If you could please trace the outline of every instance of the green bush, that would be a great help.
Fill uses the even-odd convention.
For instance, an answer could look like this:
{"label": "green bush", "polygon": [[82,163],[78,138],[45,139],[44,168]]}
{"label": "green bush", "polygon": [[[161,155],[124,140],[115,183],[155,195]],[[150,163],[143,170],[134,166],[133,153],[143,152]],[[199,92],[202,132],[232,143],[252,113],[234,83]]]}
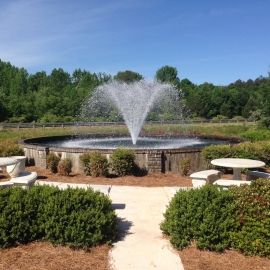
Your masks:
{"label": "green bush", "polygon": [[58,171],[59,175],[62,175],[67,176],[71,173],[72,169],[72,160],[70,158],[66,158],[61,160],[60,160],[58,164]]}
{"label": "green bush", "polygon": [[24,156],[25,154],[23,148],[20,147],[14,140],[8,139],[6,140],[1,140],[0,143],[0,156],[2,157],[19,156]]}
{"label": "green bush", "polygon": [[181,160],[180,163],[179,167],[180,175],[185,176],[187,175],[190,169],[190,167],[191,159],[189,158],[185,158]]}
{"label": "green bush", "polygon": [[91,175],[91,176],[95,177],[106,176],[108,175],[109,165],[108,161],[105,155],[104,155],[99,152],[92,152],[90,155],[90,160],[89,164]]}
{"label": "green bush", "polygon": [[223,115],[218,115],[215,117],[213,117],[213,120],[219,120],[228,119],[228,117]]}
{"label": "green bush", "polygon": [[53,152],[49,153],[46,157],[46,164],[48,170],[49,168],[52,173],[57,173],[58,171],[58,164],[61,158],[61,155],[57,155]]}
{"label": "green bush", "polygon": [[240,229],[236,231],[231,231],[231,237],[232,247],[240,251],[245,255],[254,256],[256,255],[270,257],[270,241],[269,243],[270,235],[270,183],[269,179],[259,179],[255,181],[252,181],[248,187],[247,185],[240,187],[231,187],[230,192],[234,195],[234,199],[237,210],[238,220],[240,224]]}
{"label": "green bush", "polygon": [[83,172],[84,170],[85,175],[91,175],[90,164],[91,153],[90,152],[86,152],[79,156],[80,161],[83,167]]}
{"label": "green bush", "polygon": [[178,249],[182,249],[188,246],[192,240],[196,240],[196,246],[200,249],[207,249],[215,251],[221,251],[229,247],[230,247],[230,232],[236,230],[239,225],[236,218],[235,207],[233,203],[233,195],[227,190],[220,190],[217,186],[206,185],[198,189],[193,189],[186,191],[181,189],[172,199],[164,215],[165,219],[161,224],[161,229],[167,234],[171,236],[170,240],[174,247]]}
{"label": "green bush", "polygon": [[9,247],[14,246],[18,243],[26,243],[32,240],[31,227],[31,221],[28,215],[32,206],[28,206],[25,199],[27,194],[27,191],[19,187],[14,188],[4,189],[0,188],[0,243],[0,247],[5,248]]}
{"label": "green bush", "polygon": [[252,142],[261,141],[265,141],[270,140],[270,131],[266,129],[262,129],[258,130],[252,130],[246,131],[241,134],[241,138],[242,137]]}
{"label": "green bush", "polygon": [[106,196],[99,192],[95,192],[91,189],[78,189],[68,188],[65,190],[61,190],[57,187],[45,186],[34,186],[28,191],[19,187],[7,189],[0,189],[0,247],[5,248],[36,240],[48,240],[55,244],[67,245],[73,248],[86,248],[105,243],[109,244],[114,240],[116,233],[117,222],[115,213],[111,206],[111,200]]}
{"label": "green bush", "polygon": [[122,176],[130,174],[132,174],[134,166],[135,156],[135,151],[131,149],[119,148],[115,150],[114,150],[110,157],[110,163],[113,171],[115,171],[117,175]]}
{"label": "green bush", "polygon": [[230,145],[213,145],[206,147],[202,150],[202,155],[206,162],[207,167],[211,167],[210,163],[212,159],[221,158],[244,158],[260,160],[264,162],[269,166],[270,164],[270,141],[267,141],[263,142],[243,142],[238,144]]}

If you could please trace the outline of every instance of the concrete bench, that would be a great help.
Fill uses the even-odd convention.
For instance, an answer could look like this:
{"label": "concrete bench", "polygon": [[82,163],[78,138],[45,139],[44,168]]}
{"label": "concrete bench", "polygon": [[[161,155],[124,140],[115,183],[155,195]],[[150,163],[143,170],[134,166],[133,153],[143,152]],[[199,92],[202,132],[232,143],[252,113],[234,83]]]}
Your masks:
{"label": "concrete bench", "polygon": [[37,173],[35,172],[21,172],[18,177],[15,177],[10,179],[10,183],[13,183],[15,187],[16,186],[21,186],[29,190],[34,184],[37,178]]}
{"label": "concrete bench", "polygon": [[212,185],[214,181],[218,180],[221,177],[222,173],[221,171],[215,170],[206,170],[202,171],[196,172],[190,175],[190,176],[192,179],[192,183],[194,187],[200,187],[206,184],[207,183]]}
{"label": "concrete bench", "polygon": [[250,185],[251,181],[237,180],[229,180],[223,179],[219,179],[217,180],[212,184],[220,186],[227,188],[232,185],[240,186],[242,185],[246,185],[244,184]]}
{"label": "concrete bench", "polygon": [[269,178],[270,176],[270,174],[268,173],[257,171],[250,171],[244,174],[246,174],[246,180],[248,181],[255,180],[259,178]]}
{"label": "concrete bench", "polygon": [[1,187],[4,188],[8,188],[13,186],[14,184],[9,181],[4,181],[6,182],[0,182],[0,189]]}

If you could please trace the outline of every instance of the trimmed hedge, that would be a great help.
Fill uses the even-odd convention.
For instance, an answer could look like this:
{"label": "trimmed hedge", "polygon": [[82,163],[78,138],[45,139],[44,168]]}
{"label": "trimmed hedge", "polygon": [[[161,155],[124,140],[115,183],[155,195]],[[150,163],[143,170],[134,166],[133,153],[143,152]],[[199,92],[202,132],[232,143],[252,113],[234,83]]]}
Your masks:
{"label": "trimmed hedge", "polygon": [[135,166],[135,151],[132,149],[128,149],[120,147],[113,151],[113,152],[110,156],[110,164],[112,169],[118,176],[122,176],[132,174],[133,171]]}
{"label": "trimmed hedge", "polygon": [[216,186],[206,185],[201,188],[188,190],[180,190],[173,198],[164,215],[165,219],[161,224],[161,229],[167,234],[171,236],[170,240],[174,247],[178,249],[182,249],[186,247],[195,240],[197,248],[221,252],[225,249],[233,248],[240,251],[245,255],[254,256],[264,256],[270,258],[270,179],[259,179],[251,182],[251,185],[244,185],[239,187],[233,186],[226,190]]}
{"label": "trimmed hedge", "polygon": [[222,251],[230,246],[230,231],[236,230],[238,226],[237,217],[235,211],[235,207],[233,204],[233,195],[227,190],[221,190],[220,192],[218,187],[209,185],[206,185],[201,188],[188,190],[180,190],[173,198],[164,215],[165,219],[161,225],[161,229],[167,234],[171,236],[170,241],[177,249],[182,249],[188,246],[192,240],[196,240],[197,247],[201,249],[207,249],[215,251]]}
{"label": "trimmed hedge", "polygon": [[266,141],[262,142],[245,142],[233,145],[213,145],[206,147],[202,150],[202,155],[205,160],[208,167],[212,166],[210,164],[211,160],[219,158],[245,158],[259,160],[263,161],[266,165],[270,166],[270,141]]}
{"label": "trimmed hedge", "polygon": [[105,243],[109,244],[114,240],[116,233],[117,222],[115,213],[111,206],[111,200],[106,196],[99,192],[95,192],[91,189],[69,188],[61,191],[58,187],[44,186],[34,186],[28,191],[18,187],[6,189],[0,189],[0,247],[5,248],[15,246],[19,243],[24,244],[36,240],[48,240],[55,244],[66,245],[73,248],[83,248],[83,249]]}

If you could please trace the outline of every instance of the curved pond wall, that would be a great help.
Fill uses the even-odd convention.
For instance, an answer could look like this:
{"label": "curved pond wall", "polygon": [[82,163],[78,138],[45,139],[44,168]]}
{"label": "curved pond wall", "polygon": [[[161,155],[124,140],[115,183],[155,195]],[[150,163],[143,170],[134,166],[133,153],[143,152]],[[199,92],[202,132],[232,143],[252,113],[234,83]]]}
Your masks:
{"label": "curved pond wall", "polygon": [[[186,158],[191,158],[190,171],[195,172],[206,168],[201,155],[202,148],[183,148],[181,149],[139,149],[135,150],[136,155],[135,162],[138,167],[149,172],[162,173],[179,173],[179,165],[181,161]],[[72,138],[76,138],[76,136],[69,135],[71,136],[60,136],[44,137],[21,140],[18,143],[24,150],[26,158],[26,166],[36,166],[42,168],[46,168],[46,155],[52,152],[56,153],[60,153],[62,158],[70,158],[72,161],[72,171],[81,172],[83,171],[78,157],[85,152],[94,151],[98,151],[104,154],[109,158],[110,154],[115,150],[105,149],[95,150],[80,148],[67,148],[63,147],[41,146],[42,142],[48,141],[59,140],[59,139],[63,140]],[[208,138],[228,140],[228,143],[238,143],[244,140],[243,139],[234,137],[226,137],[208,136]],[[92,135],[92,137],[106,137],[101,135]]]}

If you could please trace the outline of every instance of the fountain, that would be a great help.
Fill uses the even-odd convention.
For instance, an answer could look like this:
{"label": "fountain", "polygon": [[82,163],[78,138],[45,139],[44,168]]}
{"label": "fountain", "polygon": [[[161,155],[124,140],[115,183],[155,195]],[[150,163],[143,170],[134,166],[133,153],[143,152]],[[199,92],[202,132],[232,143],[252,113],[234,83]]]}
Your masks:
{"label": "fountain", "polygon": [[202,162],[200,154],[202,148],[210,144],[221,144],[242,141],[238,138],[208,138],[169,136],[157,136],[139,137],[140,132],[149,112],[155,112],[156,114],[173,115],[179,122],[183,115],[184,108],[179,105],[179,98],[183,94],[170,84],[161,83],[154,80],[143,80],[129,84],[112,81],[96,88],[89,98],[84,102],[79,117],[79,123],[90,123],[94,121],[99,117],[114,118],[115,121],[124,120],[130,133],[130,137],[126,136],[122,137],[117,136],[97,135],[91,135],[57,136],[40,138],[28,139],[18,142],[23,147],[27,157],[27,165],[33,164],[42,167],[46,167],[46,155],[50,152],[60,152],[63,158],[68,157],[72,158],[73,162],[73,170],[80,171],[79,155],[86,151],[93,150],[100,151],[108,156],[115,149],[121,146],[129,148],[134,148],[136,152],[136,162],[139,167],[155,172],[179,172],[179,160],[187,156],[192,159],[191,169],[194,171],[202,169]]}
{"label": "fountain", "polygon": [[128,128],[134,146],[136,143],[143,124],[147,116],[151,109],[155,109],[161,112],[165,111],[175,115],[177,120],[182,118],[182,109],[179,105],[179,98],[182,94],[173,85],[166,83],[161,83],[155,80],[142,80],[129,84],[116,81],[112,81],[106,84],[99,86],[85,103],[82,107],[80,118],[82,122],[90,122],[94,116],[99,114],[104,115],[116,110],[120,113],[124,120],[124,121]]}

